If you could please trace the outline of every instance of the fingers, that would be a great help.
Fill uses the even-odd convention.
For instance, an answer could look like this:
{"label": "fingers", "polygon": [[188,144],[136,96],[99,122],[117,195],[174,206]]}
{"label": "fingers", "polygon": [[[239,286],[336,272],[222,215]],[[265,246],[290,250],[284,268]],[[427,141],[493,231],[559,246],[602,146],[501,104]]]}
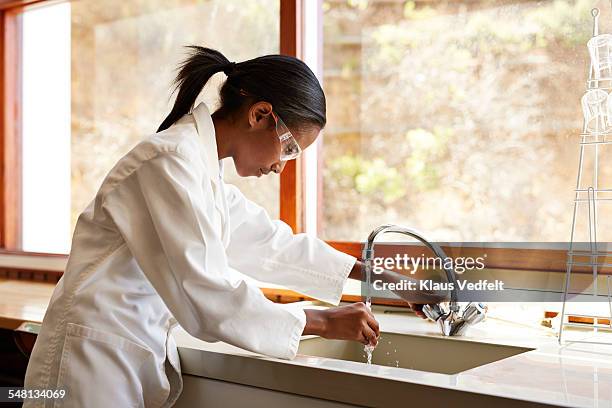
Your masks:
{"label": "fingers", "polygon": [[423,318],[423,319],[427,319],[427,317],[423,311],[422,312],[423,304],[413,305],[412,309],[417,316]]}
{"label": "fingers", "polygon": [[[324,325],[326,330],[324,330],[325,338],[351,340],[375,346],[380,335],[380,327],[374,316],[364,303],[358,302],[349,305],[328,309]],[[314,317],[309,319],[307,313],[307,325],[312,331],[316,320]],[[304,332],[308,332],[305,327]]]}
{"label": "fingers", "polygon": [[376,337],[380,337],[380,331],[379,324],[372,314],[370,312],[366,318],[367,323],[369,327],[374,333]]}
{"label": "fingers", "polygon": [[364,303],[360,303],[359,307],[361,307],[364,314],[363,318],[362,339],[363,344],[375,346],[377,345],[379,334],[380,336],[380,330],[379,325],[375,318],[371,310],[366,307]]}
{"label": "fingers", "polygon": [[367,345],[376,346],[378,341],[378,337],[372,328],[371,329],[369,325],[365,325],[363,329],[362,328],[363,344]]}
{"label": "fingers", "polygon": [[420,317],[424,319],[427,319],[427,316],[422,312],[423,304],[409,303],[408,304],[410,307],[418,317]]}
{"label": "fingers", "polygon": [[423,304],[412,303],[408,303],[408,304],[414,312],[418,311],[422,311],[423,305]]}

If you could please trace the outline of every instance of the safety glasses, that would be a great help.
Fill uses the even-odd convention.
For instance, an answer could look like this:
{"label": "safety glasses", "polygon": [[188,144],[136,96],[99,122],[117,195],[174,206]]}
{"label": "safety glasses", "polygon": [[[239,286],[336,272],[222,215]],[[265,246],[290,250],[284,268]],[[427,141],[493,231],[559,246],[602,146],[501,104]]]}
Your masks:
{"label": "safety glasses", "polygon": [[273,118],[274,118],[276,126],[276,131],[280,141],[281,146],[280,161],[286,161],[294,159],[300,156],[302,151],[299,145],[289,130],[280,117],[273,112],[271,112]]}

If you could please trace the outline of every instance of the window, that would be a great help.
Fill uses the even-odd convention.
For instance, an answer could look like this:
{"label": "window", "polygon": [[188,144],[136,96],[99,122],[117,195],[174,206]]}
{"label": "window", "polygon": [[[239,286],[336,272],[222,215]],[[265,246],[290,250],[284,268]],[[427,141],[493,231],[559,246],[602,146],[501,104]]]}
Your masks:
{"label": "window", "polygon": [[[23,216],[23,250],[66,253],[77,216],[90,201],[107,171],[133,145],[155,130],[171,106],[172,69],[184,56],[181,46],[194,43],[219,48],[232,60],[244,60],[260,54],[281,52],[302,57],[321,78],[328,100],[328,124],[317,145],[307,149],[302,160],[288,164],[281,178],[239,179],[226,165],[226,179],[237,184],[250,197],[299,230],[316,234],[350,253],[359,254],[359,244],[375,226],[391,222],[416,227],[434,239],[444,241],[566,241],[569,237],[581,123],[580,98],[584,90],[588,57],[585,44],[591,33],[590,1],[453,0],[437,2],[390,0],[303,0],[117,1],[75,0],[71,2],[37,2],[36,7],[22,9],[22,85],[23,197],[18,206]],[[549,251],[531,258],[563,266],[566,255]],[[213,106],[222,73],[206,89],[202,99]],[[604,205],[599,210],[602,242],[612,219]],[[524,267],[508,261],[523,258],[505,253],[497,267]],[[54,27],[53,34],[41,30],[35,19],[44,19],[46,27]],[[602,31],[610,31],[607,18],[600,18]],[[38,122],[44,117],[44,132]]]}
{"label": "window", "polygon": [[[330,241],[363,241],[375,226],[389,222],[412,226],[425,232],[433,239],[448,241],[566,242],[569,238],[582,122],[580,99],[584,91],[588,65],[587,41],[591,34],[590,0],[529,1],[451,1],[427,2],[376,0],[328,0],[323,3],[323,42],[324,86],[329,104],[323,151],[323,203],[320,207],[320,235]],[[602,205],[599,218],[602,235],[612,227],[612,213]],[[607,24],[608,15],[599,24]]]}
{"label": "window", "polygon": [[[197,44],[219,49],[231,60],[245,60],[259,55],[279,52],[279,0],[260,0],[245,2],[234,0],[186,1],[78,0],[27,9],[23,14],[22,105],[23,175],[22,198],[22,250],[38,252],[69,253],[72,232],[78,216],[93,198],[104,177],[118,159],[147,135],[153,134],[172,106],[171,89],[175,66],[185,57],[184,45]],[[271,176],[256,181],[237,177],[232,164],[226,165],[226,181],[237,184],[247,196],[263,205],[274,218],[279,216],[279,177]],[[214,109],[218,87],[224,76],[218,73],[207,87],[202,98]]]}
{"label": "window", "polygon": [[23,250],[60,253],[69,253],[71,226],[70,218],[71,168],[71,153],[70,36],[70,3],[62,3],[55,6],[34,9],[23,14],[22,93],[22,120],[23,234]]}

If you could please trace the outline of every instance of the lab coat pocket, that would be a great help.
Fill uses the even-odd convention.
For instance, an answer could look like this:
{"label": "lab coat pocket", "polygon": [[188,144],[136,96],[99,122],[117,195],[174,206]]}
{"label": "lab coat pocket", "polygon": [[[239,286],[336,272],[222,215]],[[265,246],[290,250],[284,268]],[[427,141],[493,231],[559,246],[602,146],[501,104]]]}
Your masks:
{"label": "lab coat pocket", "polygon": [[172,328],[170,328],[167,333],[166,348],[165,372],[170,386],[170,391],[165,406],[172,406],[179,397],[183,388],[183,384],[179,356],[176,344],[172,332]]}
{"label": "lab coat pocket", "polygon": [[142,380],[144,370],[154,366],[154,356],[151,350],[121,336],[73,323],[68,323],[59,369],[57,388],[66,389],[66,397],[62,400],[56,400],[56,407],[139,407],[150,406],[149,402],[154,401],[154,405],[160,405],[162,395],[156,395],[160,390],[150,390]]}

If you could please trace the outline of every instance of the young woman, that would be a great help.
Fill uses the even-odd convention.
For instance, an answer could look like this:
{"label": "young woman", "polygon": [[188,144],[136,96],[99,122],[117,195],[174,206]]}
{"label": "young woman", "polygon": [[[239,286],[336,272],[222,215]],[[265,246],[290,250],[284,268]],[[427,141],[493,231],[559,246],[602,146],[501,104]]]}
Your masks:
{"label": "young woman", "polygon": [[[257,287],[243,280],[237,271],[259,280],[276,283],[337,306],[346,277],[361,279],[361,265],[355,258],[335,250],[313,236],[293,233],[285,223],[271,220],[262,208],[245,198],[236,187],[223,183],[221,159],[232,158],[240,176],[258,176],[281,172],[287,160],[293,159],[314,142],[326,122],[325,96],[313,72],[300,60],[286,56],[269,55],[234,64],[216,50],[192,46],[190,55],[180,68],[177,80],[178,90],[175,105],[156,133],[141,142],[117,162],[105,178],[95,198],[78,218],[66,270],[52,297],[28,367],[25,382],[27,388],[66,389],[66,399],[54,401],[28,401],[24,406],[125,407],[172,406],[181,391],[182,382],[176,345],[169,331],[178,323],[193,336],[208,341],[222,341],[269,356],[290,359],[295,356],[301,334],[311,334],[375,344],[380,330],[371,312],[361,303],[324,310],[301,310],[268,301]],[[220,108],[211,114],[205,103],[193,106],[204,85],[218,71],[228,76],[220,91]]]}

